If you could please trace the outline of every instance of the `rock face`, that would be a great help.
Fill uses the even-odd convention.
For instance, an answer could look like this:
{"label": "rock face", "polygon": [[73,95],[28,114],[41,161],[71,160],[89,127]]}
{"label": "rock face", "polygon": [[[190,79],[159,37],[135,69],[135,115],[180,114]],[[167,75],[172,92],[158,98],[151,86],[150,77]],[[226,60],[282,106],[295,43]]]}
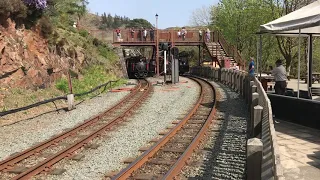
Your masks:
{"label": "rock face", "polygon": [[[6,29],[0,26],[0,83],[2,88],[10,88],[14,87],[29,88],[44,88],[48,86],[57,79],[65,75],[69,68],[77,73],[77,69],[81,68],[85,60],[85,55],[80,47],[75,48],[75,52],[71,57],[68,53],[61,53],[58,55],[55,50],[49,49],[47,41],[34,31],[22,29],[16,30],[14,23],[9,20],[8,19],[10,26]],[[63,51],[67,52],[67,50]]]}

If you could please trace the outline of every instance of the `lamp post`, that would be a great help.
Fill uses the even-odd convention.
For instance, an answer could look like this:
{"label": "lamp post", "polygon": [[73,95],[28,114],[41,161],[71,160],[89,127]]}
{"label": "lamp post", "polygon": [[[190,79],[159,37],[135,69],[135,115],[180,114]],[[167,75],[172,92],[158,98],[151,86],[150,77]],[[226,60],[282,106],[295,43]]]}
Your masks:
{"label": "lamp post", "polygon": [[156,56],[157,72],[157,77],[159,77],[160,73],[159,58],[159,38],[158,23],[158,14],[155,15],[156,19]]}

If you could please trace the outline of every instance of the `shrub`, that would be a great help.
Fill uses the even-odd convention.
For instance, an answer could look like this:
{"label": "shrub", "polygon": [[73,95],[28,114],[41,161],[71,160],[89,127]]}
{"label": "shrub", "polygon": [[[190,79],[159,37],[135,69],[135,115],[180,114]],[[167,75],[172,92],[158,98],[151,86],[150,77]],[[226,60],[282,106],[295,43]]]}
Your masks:
{"label": "shrub", "polygon": [[80,30],[79,33],[82,37],[86,38],[87,37],[89,33],[85,30]]}
{"label": "shrub", "polygon": [[76,51],[74,47],[72,47],[74,46],[70,47],[67,49],[69,57],[73,57],[72,58],[76,55]]}
{"label": "shrub", "polygon": [[98,48],[99,52],[100,55],[106,58],[108,58],[109,54],[110,53],[108,49],[100,45]]}
{"label": "shrub", "polygon": [[95,38],[93,40],[93,46],[94,44],[97,48],[100,44],[101,46],[101,41],[99,39]]}
{"label": "shrub", "polygon": [[64,38],[62,38],[62,39],[58,41],[57,45],[58,47],[62,47],[67,44],[67,40]]}
{"label": "shrub", "polygon": [[67,30],[71,32],[76,33],[78,32],[76,28],[75,28],[70,25],[68,29]]}
{"label": "shrub", "polygon": [[107,24],[103,24],[98,27],[100,30],[104,30],[108,28],[108,25]]}
{"label": "shrub", "polygon": [[41,34],[44,38],[48,38],[53,32],[53,27],[51,23],[49,18],[45,16],[43,16],[39,21],[39,25],[41,33]]}
{"label": "shrub", "polygon": [[105,58],[106,59],[110,61],[111,62],[113,62],[118,59],[116,58],[118,57],[114,51],[113,51],[109,48],[105,46],[101,45],[98,48],[99,54]]}
{"label": "shrub", "polygon": [[0,0],[0,25],[7,26],[6,22],[7,18],[10,18],[15,21],[20,21],[24,20],[27,16],[27,13],[28,9],[25,5],[21,0]]}
{"label": "shrub", "polygon": [[68,91],[68,81],[65,79],[59,79],[56,83],[56,85],[55,85],[57,89],[64,92],[65,93],[69,92]]}

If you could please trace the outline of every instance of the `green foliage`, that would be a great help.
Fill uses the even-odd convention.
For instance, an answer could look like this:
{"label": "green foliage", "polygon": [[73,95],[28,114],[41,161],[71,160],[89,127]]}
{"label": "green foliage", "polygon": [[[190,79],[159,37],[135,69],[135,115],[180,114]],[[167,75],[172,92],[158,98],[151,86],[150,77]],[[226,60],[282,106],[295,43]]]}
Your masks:
{"label": "green foliage", "polygon": [[48,17],[44,16],[39,20],[39,25],[41,33],[44,38],[48,38],[53,32],[53,27]]}
{"label": "green foliage", "polygon": [[93,45],[97,47],[103,43],[99,40],[100,39],[95,38],[93,40]]}
{"label": "green foliage", "polygon": [[152,24],[148,21],[144,19],[134,19],[130,21],[129,21],[127,25],[125,26],[128,28],[140,28],[142,27],[147,28],[151,28],[152,26]]}
{"label": "green foliage", "polygon": [[[216,29],[221,31],[228,42],[236,46],[246,60],[249,61],[249,57],[256,57],[257,49],[257,41],[259,40],[259,36],[255,34],[259,29],[260,25],[264,24],[291,12],[300,6],[301,7],[311,1],[307,1],[300,3],[297,1],[271,1],[255,0],[249,1],[227,0],[221,0],[219,4],[212,8],[212,24]],[[273,65],[276,59],[280,58],[285,59],[288,73],[292,69],[290,65],[295,65],[297,61],[297,38],[290,38],[276,37],[268,35],[262,35],[262,62],[259,62],[259,69],[263,71],[268,71],[268,66]],[[279,51],[281,47],[282,51]]]}
{"label": "green foliage", "polygon": [[79,34],[83,37],[85,38],[88,37],[89,34],[88,31],[84,30],[80,29],[82,30],[79,30]]}
{"label": "green foliage", "polygon": [[72,26],[74,22],[78,21],[87,11],[86,6],[89,2],[86,0],[48,0],[48,5],[46,13],[49,17],[50,16],[55,25],[60,26],[68,27]]}
{"label": "green foliage", "polygon": [[57,89],[64,92],[65,93],[69,92],[68,91],[68,81],[65,79],[62,78],[60,79],[56,82],[56,85],[55,85]]}
{"label": "green foliage", "polygon": [[21,0],[1,0],[0,3],[0,25],[7,26],[6,22],[7,18],[10,18],[18,23],[19,23],[24,20],[27,16],[28,9],[25,5]]}
{"label": "green foliage", "polygon": [[[95,65],[94,65],[84,69],[83,73],[83,77],[81,80],[77,79],[73,79],[72,81],[74,93],[83,93],[88,91],[97,86],[107,82],[108,81],[117,79],[114,75],[110,74],[107,73],[103,66]],[[126,81],[122,80],[117,83],[114,83],[112,87],[117,86],[124,83]]]}
{"label": "green foliage", "polygon": [[101,45],[98,46],[99,54],[101,56],[102,56],[107,59],[113,62],[117,59],[117,56],[114,51],[109,49],[108,47]]}
{"label": "green foliage", "polygon": [[127,24],[130,20],[128,17],[124,16],[123,17],[121,16],[115,15],[114,17],[109,13],[107,17],[106,13],[103,13],[101,17],[102,24],[101,24],[99,28],[101,29],[112,28],[118,28],[123,25]]}
{"label": "green foliage", "polygon": [[198,65],[199,59],[199,51],[198,47],[194,47],[190,46],[191,47],[179,47],[179,56],[183,56],[185,57],[186,55],[189,61],[189,65],[191,66],[195,66]]}

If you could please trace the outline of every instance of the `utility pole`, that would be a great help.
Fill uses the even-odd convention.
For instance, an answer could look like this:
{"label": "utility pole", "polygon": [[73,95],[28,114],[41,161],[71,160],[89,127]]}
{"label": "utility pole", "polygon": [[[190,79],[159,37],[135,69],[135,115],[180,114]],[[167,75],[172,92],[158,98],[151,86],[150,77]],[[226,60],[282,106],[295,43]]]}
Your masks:
{"label": "utility pole", "polygon": [[158,22],[158,14],[155,15],[156,19],[156,56],[157,72],[157,77],[161,76],[160,75],[160,71],[159,60],[159,37]]}
{"label": "utility pole", "polygon": [[166,83],[166,71],[167,67],[166,69],[167,57],[167,52],[165,49],[164,54],[164,83]]}

